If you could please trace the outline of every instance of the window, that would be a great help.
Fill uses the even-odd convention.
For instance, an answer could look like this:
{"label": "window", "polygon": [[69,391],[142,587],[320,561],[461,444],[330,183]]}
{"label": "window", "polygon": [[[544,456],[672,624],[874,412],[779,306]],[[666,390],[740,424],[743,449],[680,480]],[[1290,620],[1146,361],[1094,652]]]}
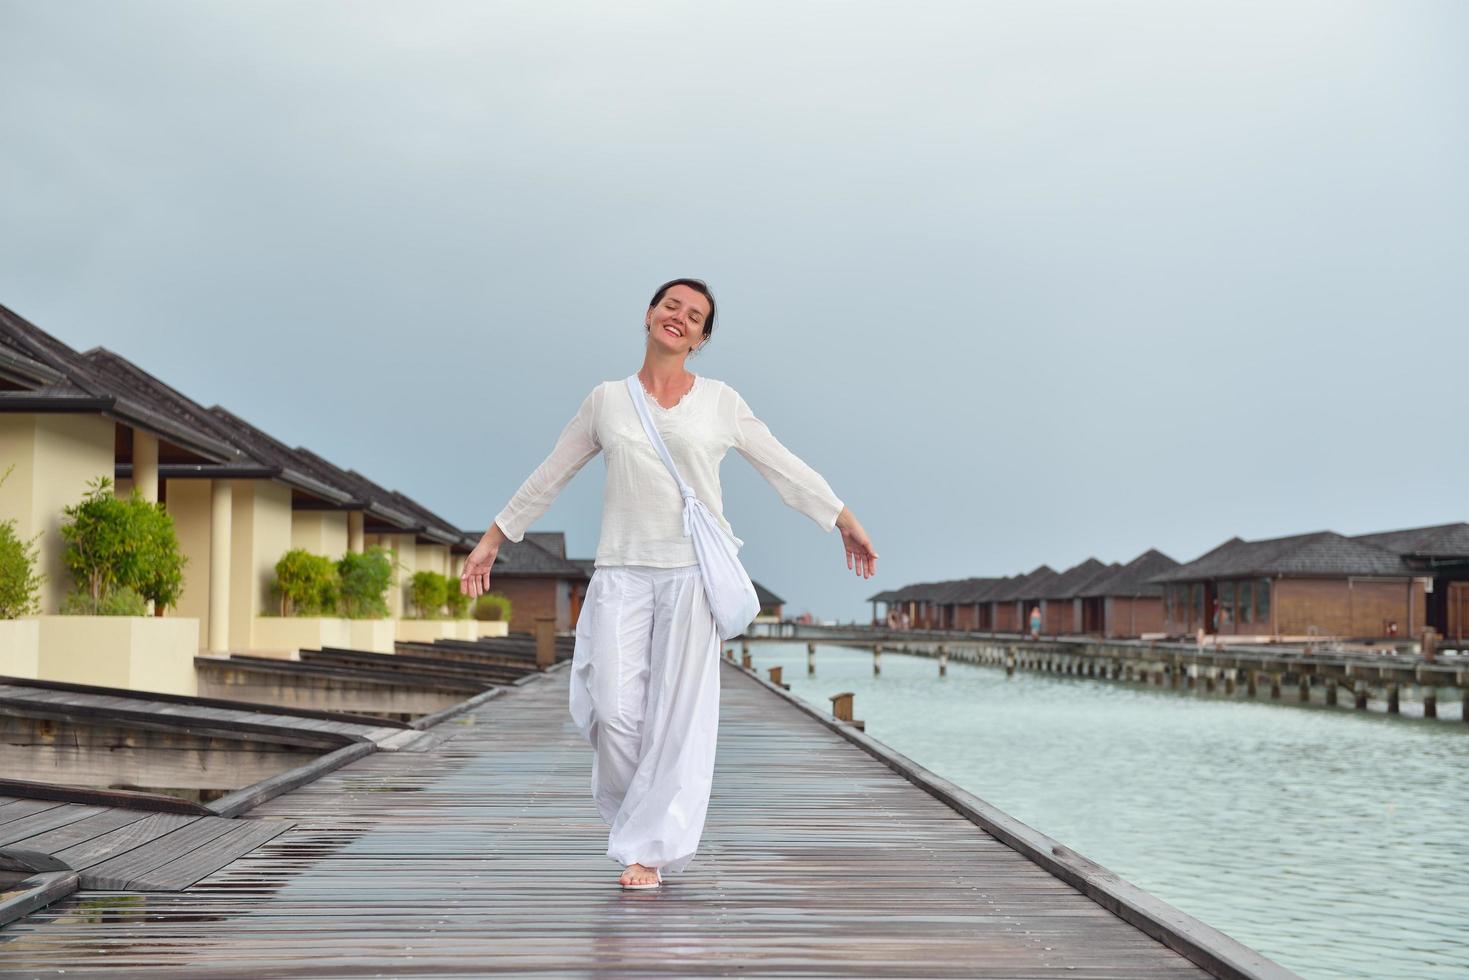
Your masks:
{"label": "window", "polygon": [[1267,578],[1257,581],[1255,591],[1255,619],[1258,624],[1268,625],[1270,621],[1270,605],[1271,581]]}
{"label": "window", "polygon": [[1190,586],[1191,592],[1191,617],[1194,621],[1202,622],[1204,618],[1204,589],[1202,583],[1196,583]]}
{"label": "window", "polygon": [[1239,615],[1240,623],[1251,623],[1253,619],[1253,589],[1254,583],[1250,581],[1243,581],[1238,585],[1237,600]]}
{"label": "window", "polygon": [[1231,625],[1234,621],[1234,589],[1235,583],[1231,581],[1223,581],[1218,584],[1219,621],[1217,626],[1222,627]]}

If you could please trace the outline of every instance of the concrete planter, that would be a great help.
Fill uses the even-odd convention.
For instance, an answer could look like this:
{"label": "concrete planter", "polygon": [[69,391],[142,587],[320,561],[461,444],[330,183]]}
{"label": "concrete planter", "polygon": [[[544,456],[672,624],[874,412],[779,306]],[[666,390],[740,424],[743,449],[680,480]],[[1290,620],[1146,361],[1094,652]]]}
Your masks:
{"label": "concrete planter", "polygon": [[457,633],[456,638],[461,640],[472,641],[476,639],[478,635],[475,621],[471,619],[461,619],[456,621]]}
{"label": "concrete planter", "polygon": [[459,639],[458,621],[450,620],[415,620],[401,619],[396,621],[396,640],[408,642],[432,642],[439,639]]}
{"label": "concrete planter", "polygon": [[494,637],[503,637],[508,635],[508,621],[473,621],[475,629],[474,639]]}
{"label": "concrete planter", "polygon": [[39,637],[38,678],[42,679],[193,696],[197,695],[194,659],[199,649],[199,620],[180,617],[72,616],[38,616]]}
{"label": "concrete planter", "polygon": [[340,647],[351,647],[350,620],[333,617],[256,617],[253,623],[251,653],[270,655],[275,654],[294,657],[301,649],[319,649],[325,646]]}
{"label": "concrete planter", "polygon": [[381,653],[393,653],[397,621],[385,618],[372,620],[349,620],[350,642],[348,646],[353,649]]}
{"label": "concrete planter", "polygon": [[38,677],[40,642],[39,622],[33,618],[0,620],[0,675],[33,679]]}

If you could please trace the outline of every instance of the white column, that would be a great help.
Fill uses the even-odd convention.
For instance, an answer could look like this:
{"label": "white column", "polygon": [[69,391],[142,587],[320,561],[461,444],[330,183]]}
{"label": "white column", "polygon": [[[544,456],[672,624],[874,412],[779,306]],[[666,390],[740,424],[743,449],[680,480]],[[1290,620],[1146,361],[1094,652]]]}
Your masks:
{"label": "white column", "polygon": [[214,480],[211,489],[209,615],[208,649],[213,652],[229,652],[230,577],[230,549],[232,529],[232,482],[227,480]]}
{"label": "white column", "polygon": [[362,554],[365,549],[364,539],[365,517],[363,511],[348,511],[348,550],[353,553]]}
{"label": "white column", "polygon": [[145,500],[156,503],[159,499],[158,464],[158,444],[157,437],[150,433],[134,428],[133,433],[133,485]]}

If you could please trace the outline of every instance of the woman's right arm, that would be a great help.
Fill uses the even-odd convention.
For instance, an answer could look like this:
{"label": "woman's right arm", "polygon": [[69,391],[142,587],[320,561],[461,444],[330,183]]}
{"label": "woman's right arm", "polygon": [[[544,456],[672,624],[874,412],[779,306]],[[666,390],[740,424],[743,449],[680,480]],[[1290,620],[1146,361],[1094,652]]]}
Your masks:
{"label": "woman's right arm", "polygon": [[473,598],[488,590],[491,569],[503,541],[521,542],[527,528],[548,508],[567,483],[601,448],[596,432],[596,414],[600,385],[586,397],[577,412],[563,429],[549,455],[522,484],[486,531],[466,560],[461,575],[461,592]]}

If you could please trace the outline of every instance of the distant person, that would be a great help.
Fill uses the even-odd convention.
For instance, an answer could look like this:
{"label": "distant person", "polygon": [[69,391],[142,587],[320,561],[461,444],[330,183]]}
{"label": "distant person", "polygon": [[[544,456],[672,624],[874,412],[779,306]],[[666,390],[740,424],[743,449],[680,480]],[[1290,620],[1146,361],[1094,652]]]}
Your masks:
{"label": "distant person", "polygon": [[[662,871],[681,872],[691,862],[702,834],[712,785],[719,707],[720,636],[707,600],[692,540],[685,534],[681,490],[648,438],[624,379],[595,386],[560,434],[548,458],[523,482],[463,564],[461,591],[473,598],[489,589],[491,568],[504,541],[518,542],[569,481],[594,455],[605,450],[607,476],[596,561],[576,630],[569,699],[572,719],[593,748],[592,795],[610,831],[607,854],[626,867],[618,881],[626,888],[650,888],[662,883]],[[827,530],[840,529],[848,568],[864,579],[872,576],[878,556],[865,530],[819,474],[780,443],[729,384],[686,370],[687,357],[708,343],[715,324],[715,302],[705,282],[679,278],[658,287],[645,313],[644,363],[638,373],[657,427],[683,479],[725,528],[718,468],[730,447],[741,453],[790,505]],[[548,345],[565,343],[568,328],[551,314],[534,328]]]}
{"label": "distant person", "polygon": [[1039,638],[1042,622],[1042,616],[1039,607],[1036,606],[1032,608],[1029,619],[1030,631],[1031,638],[1035,640]]}

